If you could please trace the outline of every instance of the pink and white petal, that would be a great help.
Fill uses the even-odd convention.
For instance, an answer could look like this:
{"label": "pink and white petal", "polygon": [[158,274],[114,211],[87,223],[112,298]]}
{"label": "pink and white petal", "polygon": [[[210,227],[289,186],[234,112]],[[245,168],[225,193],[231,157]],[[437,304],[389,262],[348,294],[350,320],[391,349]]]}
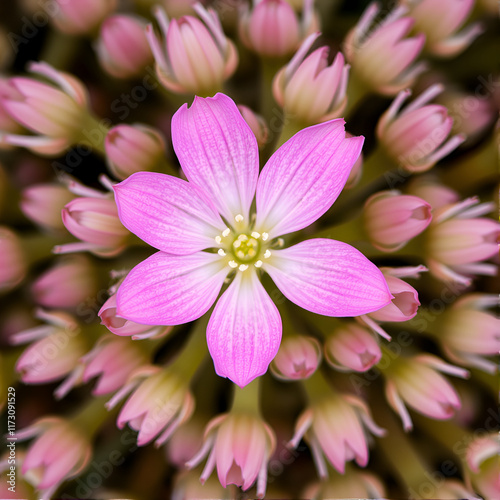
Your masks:
{"label": "pink and white petal", "polygon": [[172,136],[173,146],[182,168],[189,181],[201,187],[208,192],[220,212],[231,223],[239,213],[248,221],[249,211],[255,192],[259,170],[258,157],[258,146],[255,136],[232,100],[224,94],[218,93],[214,98],[204,98],[196,97],[191,107],[184,105],[172,117]]}
{"label": "pink and white petal", "polygon": [[228,378],[241,387],[245,386],[254,379],[267,371],[269,364],[277,353],[281,339],[282,327],[279,312],[254,272],[250,272],[246,274],[239,272],[230,286],[220,298],[210,319],[207,330],[207,342],[210,353],[214,361],[215,369],[218,375]]}
{"label": "pink and white petal", "polygon": [[340,118],[301,130],[275,152],[264,167],[259,178],[256,197],[257,207],[256,231],[269,233],[273,237],[299,230],[311,224],[327,211],[335,201],[346,183],[351,170],[359,155],[364,141],[364,137],[345,138],[345,122]]}
{"label": "pink and white petal", "polygon": [[326,316],[349,317],[357,316],[378,310],[391,302],[392,297],[384,277],[380,270],[360,252],[348,244],[328,239],[310,239],[283,250],[275,250],[262,267],[271,277],[283,294],[290,300],[301,307],[312,312]]}
{"label": "pink and white petal", "polygon": [[137,172],[113,187],[120,220],[125,227],[152,246],[166,252],[178,255],[190,254],[203,249],[215,246],[215,239],[226,227],[206,193],[196,186],[181,179],[163,174],[150,172]]}
{"label": "pink and white petal", "polygon": [[202,252],[184,256],[178,256],[157,252],[131,270],[117,291],[117,315],[134,322],[150,325],[176,325],[186,323],[202,316],[212,305],[215,301],[229,270],[218,254]]}

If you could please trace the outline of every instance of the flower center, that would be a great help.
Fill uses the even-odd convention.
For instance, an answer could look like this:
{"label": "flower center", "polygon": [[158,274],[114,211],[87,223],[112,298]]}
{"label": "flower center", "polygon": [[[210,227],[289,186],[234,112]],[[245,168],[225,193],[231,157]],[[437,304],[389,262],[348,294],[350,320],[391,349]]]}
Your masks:
{"label": "flower center", "polygon": [[254,237],[253,235],[249,235],[242,233],[237,236],[234,240],[232,244],[231,250],[237,262],[244,264],[252,263],[255,259],[256,260],[260,252],[261,244],[258,238]]}

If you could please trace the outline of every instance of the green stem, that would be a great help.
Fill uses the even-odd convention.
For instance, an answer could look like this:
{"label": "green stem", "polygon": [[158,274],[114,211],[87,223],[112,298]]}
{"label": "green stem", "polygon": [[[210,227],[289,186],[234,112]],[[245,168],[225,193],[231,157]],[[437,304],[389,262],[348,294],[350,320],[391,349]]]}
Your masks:
{"label": "green stem", "polygon": [[69,237],[57,237],[47,234],[32,234],[30,235],[21,237],[21,243],[28,265],[32,265],[39,261],[52,256],[52,251],[54,247],[69,241]]}
{"label": "green stem", "polygon": [[276,144],[276,149],[282,145],[298,132],[304,128],[306,128],[308,125],[300,121],[294,120],[290,115],[286,114],[284,115],[283,126],[280,136]]}
{"label": "green stem", "polygon": [[260,383],[261,377],[258,377],[244,387],[241,388],[235,385],[234,390],[234,397],[232,405],[231,412],[250,414],[260,417]]}
{"label": "green stem", "polygon": [[107,396],[97,398],[93,398],[81,409],[76,412],[69,420],[76,428],[81,429],[90,440],[91,440],[109,416],[110,414],[104,406],[108,398]]}
{"label": "green stem", "polygon": [[191,380],[201,364],[207,353],[207,349],[205,335],[209,316],[207,313],[204,318],[202,318],[195,323],[187,344],[182,349],[180,354],[170,365],[167,369],[178,376],[183,380],[187,381]]}
{"label": "green stem", "polygon": [[312,376],[308,378],[301,381],[305,389],[309,399],[310,405],[319,402],[327,397],[333,397],[335,392],[331,385],[328,383],[323,374],[320,370],[317,370]]}
{"label": "green stem", "polygon": [[89,112],[82,120],[81,135],[74,140],[78,144],[82,144],[92,148],[96,152],[103,156],[106,156],[105,145],[105,140],[106,136],[109,131],[109,128],[104,120],[100,120]]}
{"label": "green stem", "polygon": [[334,224],[322,229],[315,233],[307,236],[310,238],[325,238],[339,240],[344,242],[357,241],[361,240],[366,242],[367,240],[363,222],[362,211],[359,211],[358,215],[355,218],[341,224]]}
{"label": "green stem", "polygon": [[348,96],[347,105],[343,115],[347,117],[347,123],[350,117],[354,113],[361,102],[370,92],[369,90],[363,83],[356,75],[352,70],[350,74],[347,90],[347,94]]}
{"label": "green stem", "polygon": [[43,50],[40,56],[40,60],[46,62],[58,69],[68,69],[76,59],[77,61],[76,54],[80,47],[82,41],[81,37],[65,34],[56,29],[51,29],[49,32],[48,39],[44,44]]}

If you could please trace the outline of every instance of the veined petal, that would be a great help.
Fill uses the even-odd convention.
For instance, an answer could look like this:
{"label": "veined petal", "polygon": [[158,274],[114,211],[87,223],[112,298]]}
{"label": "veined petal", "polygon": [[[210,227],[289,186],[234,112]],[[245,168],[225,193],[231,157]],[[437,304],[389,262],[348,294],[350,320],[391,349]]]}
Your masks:
{"label": "veined petal", "polygon": [[157,252],[131,270],[117,291],[117,315],[134,322],[150,325],[178,325],[194,320],[202,316],[212,305],[216,299],[229,270],[219,255],[205,252],[199,252],[184,256],[177,256],[161,252]]}
{"label": "veined petal", "polygon": [[364,141],[364,137],[345,138],[344,120],[337,119],[301,130],[275,152],[262,170],[257,187],[257,210],[256,231],[269,233],[273,237],[299,230],[311,224],[327,211],[335,201],[346,183],[350,172],[360,153]]}
{"label": "veined petal", "polygon": [[178,255],[184,255],[215,246],[215,239],[226,227],[206,193],[196,186],[183,180],[163,174],[150,172],[136,172],[122,182],[114,186],[115,196],[120,220],[125,227],[152,246],[165,252]]}
{"label": "veined petal", "polygon": [[233,282],[220,298],[210,319],[207,329],[207,342],[210,353],[214,361],[215,369],[218,375],[228,378],[241,387],[245,386],[252,380],[266,372],[269,364],[277,353],[280,344],[282,328],[279,312],[257,277],[256,273],[252,272],[245,274],[238,272]]}
{"label": "veined petal", "polygon": [[378,268],[357,250],[348,244],[328,239],[310,239],[283,250],[274,250],[262,268],[268,273],[281,291],[288,299],[305,309],[318,314],[341,317],[362,315],[377,310],[390,303],[392,297],[384,277]]}
{"label": "veined petal", "polygon": [[189,181],[198,185],[208,192],[219,211],[227,220],[232,222],[235,216],[241,214],[247,221],[250,206],[254,197],[259,169],[258,160],[258,146],[255,136],[232,100],[224,94],[218,93],[214,98],[204,98],[196,97],[190,109],[185,103],[172,117],[172,139],[174,149],[184,172]]}

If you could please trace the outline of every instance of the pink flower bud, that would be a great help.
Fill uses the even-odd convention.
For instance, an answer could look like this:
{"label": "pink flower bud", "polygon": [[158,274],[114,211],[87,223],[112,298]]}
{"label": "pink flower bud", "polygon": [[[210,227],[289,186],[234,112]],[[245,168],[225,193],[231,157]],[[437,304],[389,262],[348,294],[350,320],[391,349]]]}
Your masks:
{"label": "pink flower bud", "polygon": [[110,13],[114,11],[117,5],[117,0],[87,0],[83,2],[80,0],[54,0],[54,3],[57,8],[54,15],[51,18],[56,28],[65,33],[76,35],[89,33],[95,29]]}
{"label": "pink flower bud", "polygon": [[27,271],[27,261],[20,240],[9,228],[0,226],[0,292],[8,291],[18,285],[24,278]]}
{"label": "pink flower bud", "polygon": [[146,366],[134,371],[128,381],[107,404],[108,409],[112,408],[132,391],[133,392],[121,410],[117,420],[117,425],[121,430],[127,422],[132,429],[138,431],[137,444],[141,447],[156,438],[156,445],[161,446],[180,425],[190,418],[194,409],[194,399],[189,390],[186,381],[180,380],[178,376],[167,369],[162,369],[155,366]]}
{"label": "pink flower bud", "polygon": [[97,396],[108,394],[117,390],[124,386],[132,372],[147,362],[147,357],[136,343],[108,334],[99,339],[92,350],[86,354],[81,360],[85,367],[83,373],[82,379],[85,383],[94,377],[98,377],[97,383],[92,393]]}
{"label": "pink flower bud", "polygon": [[38,184],[23,189],[20,207],[25,216],[37,224],[46,229],[53,230],[59,230],[65,228],[61,216],[61,211],[65,205],[76,197],[64,186],[53,184]]}
{"label": "pink flower bud", "polygon": [[[130,233],[120,222],[115,201],[108,198],[82,198],[77,198],[66,205],[62,212],[62,220],[69,232],[85,243],[77,247],[75,251],[88,250],[98,255],[105,256],[114,256],[123,250]],[[56,252],[60,253],[67,250],[63,247],[56,248]]]}
{"label": "pink flower bud", "polygon": [[105,148],[107,157],[108,165],[113,175],[120,179],[124,179],[133,173],[139,171],[150,171],[155,169],[165,154],[165,142],[161,133],[154,128],[139,124],[131,125],[121,124],[110,129],[105,140]]}
{"label": "pink flower bud", "polygon": [[307,125],[313,124],[339,117],[344,109],[347,102],[346,92],[349,66],[344,64],[344,56],[339,52],[332,63],[328,65],[329,48],[325,46],[317,49],[306,57],[306,54],[319,34],[312,34],[304,42],[287,66],[281,69],[275,77],[273,84],[273,94],[276,100],[284,109],[288,116]]}
{"label": "pink flower bud", "polygon": [[460,198],[458,193],[451,188],[434,181],[430,178],[420,176],[413,178],[406,189],[407,194],[416,196],[424,200],[429,203],[432,209],[435,210],[449,204],[456,203]]}
{"label": "pink flower bud", "polygon": [[398,191],[383,191],[375,194],[366,201],[363,212],[365,228],[371,243],[380,250],[387,252],[395,251],[402,247],[410,240],[422,232],[430,223],[432,218],[430,205],[423,200],[414,196],[400,194]]}
{"label": "pink flower bud", "polygon": [[[420,304],[417,291],[410,285],[398,277],[398,269],[382,268],[381,270],[383,273],[390,291],[393,296],[391,303],[376,311],[366,314],[373,319],[382,322],[401,322],[410,320],[416,315]],[[423,272],[425,269],[416,268]]]}
{"label": "pink flower bud", "polygon": [[244,45],[258,54],[267,57],[284,57],[294,52],[302,40],[313,27],[313,2],[305,1],[301,20],[286,0],[259,0],[251,11],[248,8],[242,11],[239,29],[241,39]]}
{"label": "pink flower bud", "polygon": [[131,78],[140,74],[148,64],[153,61],[153,56],[147,40],[145,32],[147,24],[146,20],[136,16],[120,14],[108,17],[103,23],[101,27],[100,36],[97,42],[96,49],[100,64],[109,74],[118,78]]}
{"label": "pink flower bud", "polygon": [[[12,91],[11,84],[8,79],[4,78],[0,78],[0,130],[4,133],[6,132],[14,134],[20,132],[23,128],[20,123],[11,116],[8,111],[4,108],[2,96],[9,95]],[[0,147],[9,145],[0,143]]]}
{"label": "pink flower bud", "polygon": [[12,145],[23,146],[43,155],[55,155],[62,152],[77,141],[81,135],[82,125],[88,118],[88,98],[86,90],[81,82],[71,75],[56,70],[48,64],[43,63],[31,63],[30,68],[32,72],[43,76],[54,84],[46,84],[30,78],[20,77],[15,77],[8,80],[8,85],[3,85],[0,89],[0,102],[4,110],[17,122],[38,135],[32,136],[26,136],[7,134],[1,138],[1,142]]}
{"label": "pink flower bud", "polygon": [[89,297],[95,294],[97,290],[97,282],[94,268],[91,262],[85,256],[72,256],[57,261],[56,265],[43,273],[40,277],[35,280],[31,286],[31,292],[35,302],[40,305],[49,308],[73,308],[81,304]]}
{"label": "pink flower bud", "polygon": [[495,275],[498,269],[495,265],[481,262],[498,253],[498,238],[500,234],[500,225],[495,220],[479,217],[492,211],[495,207],[493,203],[478,204],[477,198],[470,198],[458,203],[444,206],[434,212],[433,221],[426,233],[425,252],[429,269],[433,275],[442,280],[460,283],[466,286],[470,284],[470,277],[478,274]]}
{"label": "pink flower bud", "polygon": [[88,439],[82,431],[68,420],[57,417],[47,417],[39,420],[32,425],[17,432],[17,438],[21,440],[28,439],[35,437],[35,441],[30,445],[22,464],[22,472],[41,494],[41,498],[52,498],[62,482],[79,474],[88,464],[92,455],[92,450]]}
{"label": "pink flower bud", "polygon": [[55,312],[47,313],[39,310],[38,317],[45,320],[47,324],[32,328],[18,333],[12,336],[12,342],[18,344],[33,341],[23,352],[16,363],[16,370],[20,375],[21,380],[26,384],[43,384],[58,380],[69,374],[76,366],[80,358],[86,351],[86,345],[79,328],[72,317],[62,312]]}
{"label": "pink flower bud", "polygon": [[268,142],[269,138],[269,130],[263,117],[257,114],[250,109],[246,106],[242,105],[238,105],[238,109],[256,137],[259,148],[263,146]]}
{"label": "pink flower bud", "polygon": [[409,13],[415,21],[414,30],[426,34],[426,47],[428,51],[435,55],[449,57],[455,56],[467,48],[475,38],[483,32],[483,27],[478,23],[473,23],[459,33],[458,31],[469,15],[474,5],[474,0],[442,0],[438,2],[431,0],[423,0],[416,2],[409,0],[402,0],[409,9]]}
{"label": "pink flower bud", "polygon": [[473,485],[474,489],[480,493],[484,498],[497,498],[500,491],[500,476],[498,472],[498,458],[500,454],[500,438],[498,433],[492,433],[488,435],[476,437],[468,446],[466,454],[466,462],[468,466],[465,472],[468,483]]}
{"label": "pink flower bud", "polygon": [[401,106],[411,93],[408,89],[400,92],[389,108],[381,117],[377,126],[377,135],[389,156],[403,167],[411,172],[422,172],[427,170],[452,151],[466,139],[462,136],[458,135],[446,140],[452,128],[453,121],[445,107],[435,104],[426,104],[442,91],[442,86],[437,84],[430,87],[410,104],[400,111]]}
{"label": "pink flower bud", "polygon": [[109,298],[102,306],[98,314],[101,319],[101,323],[109,330],[116,335],[121,336],[132,336],[132,339],[159,338],[166,335],[172,330],[173,326],[154,326],[141,324],[133,322],[117,316],[116,313],[116,294],[112,294]]}
{"label": "pink flower bud", "polygon": [[[357,185],[360,180],[362,176],[364,157],[362,151],[352,168],[346,183],[343,189],[352,189]],[[346,138],[352,137],[354,136],[346,131]]]}
{"label": "pink flower bud", "polygon": [[411,17],[403,17],[407,10],[403,7],[398,7],[387,15],[385,19],[374,26],[376,18],[380,11],[380,6],[374,1],[367,8],[358,23],[348,34],[344,42],[344,50],[347,60],[351,64],[353,72],[363,85],[378,93],[385,95],[394,95],[401,90],[411,86],[415,79],[425,68],[424,64],[413,65],[423,47],[426,37],[422,34],[418,34],[414,37],[406,37],[413,27],[414,21]]}
{"label": "pink flower bud", "polygon": [[440,371],[464,378],[468,377],[467,370],[450,365],[432,355],[422,355],[406,358],[395,358],[387,371],[386,396],[388,401],[395,411],[400,414],[405,430],[409,430],[413,427],[410,415],[405,407],[405,403],[420,413],[434,419],[443,420],[451,418],[456,410],[460,408],[461,404],[458,395],[453,387],[439,372]]}
{"label": "pink flower bud", "polygon": [[295,335],[284,339],[276,356],[271,364],[271,372],[278,378],[284,380],[298,380],[310,377],[317,369],[321,360],[321,347],[318,341],[314,338]]}
{"label": "pink flower bud", "polygon": [[[494,307],[498,305],[498,297],[478,293],[465,295],[456,301],[439,319],[437,329],[439,333],[438,338],[447,356],[454,362],[462,365],[474,367],[494,374],[498,368],[498,364],[492,360],[485,358],[485,356],[496,356],[500,351],[500,319],[493,314],[482,310],[488,307]],[[471,332],[475,333],[471,337]]]}
{"label": "pink flower bud", "polygon": [[235,46],[225,35],[217,15],[212,9],[205,10],[199,3],[194,7],[201,19],[190,16],[185,16],[178,19],[169,20],[166,14],[162,9],[158,8],[155,14],[160,26],[161,36],[155,35],[152,25],[148,26],[146,35],[156,62],[156,68],[159,79],[167,89],[179,93],[193,93],[197,95],[211,95],[221,88],[222,84],[236,69],[238,58]]}
{"label": "pink flower bud", "polygon": [[368,406],[359,398],[344,394],[329,394],[325,398],[314,403],[300,415],[296,423],[294,436],[290,442],[290,446],[297,447],[303,435],[312,449],[313,456],[319,476],[323,479],[327,477],[327,468],[323,457],[323,453],[337,471],[344,475],[346,462],[354,459],[359,466],[364,467],[368,461],[368,449],[366,428],[378,436],[385,434],[385,430],[377,426],[371,417]]}
{"label": "pink flower bud", "polygon": [[172,436],[166,445],[166,454],[169,462],[182,469],[188,461],[196,454],[203,444],[204,426],[202,420],[195,417],[181,425]]}
{"label": "pink flower bud", "polygon": [[267,464],[276,446],[276,439],[273,431],[262,419],[253,414],[239,413],[234,412],[218,416],[210,421],[205,432],[205,442],[198,454],[186,464],[190,469],[199,464],[210,451],[210,455],[201,476],[202,483],[209,477],[216,465],[220,483],[225,488],[230,484],[234,484],[246,491],[257,481],[257,498],[264,498],[267,480]]}
{"label": "pink flower bud", "polygon": [[377,341],[370,331],[354,323],[347,323],[328,336],[324,346],[325,358],[330,365],[334,368],[341,371],[350,371],[365,372],[371,368],[381,360],[381,351]]}

